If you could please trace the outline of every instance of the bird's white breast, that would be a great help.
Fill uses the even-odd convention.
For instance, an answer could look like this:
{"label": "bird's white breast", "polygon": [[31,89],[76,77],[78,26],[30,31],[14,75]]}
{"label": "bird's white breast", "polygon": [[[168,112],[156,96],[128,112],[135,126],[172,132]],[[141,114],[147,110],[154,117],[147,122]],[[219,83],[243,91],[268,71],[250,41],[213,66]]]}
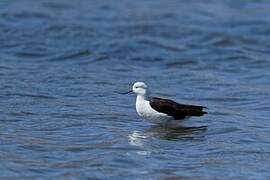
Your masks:
{"label": "bird's white breast", "polygon": [[143,97],[137,96],[136,105],[136,110],[139,115],[150,121],[154,123],[163,123],[169,120],[172,120],[173,118],[164,113],[162,113],[158,112],[151,107],[150,102],[144,99]]}

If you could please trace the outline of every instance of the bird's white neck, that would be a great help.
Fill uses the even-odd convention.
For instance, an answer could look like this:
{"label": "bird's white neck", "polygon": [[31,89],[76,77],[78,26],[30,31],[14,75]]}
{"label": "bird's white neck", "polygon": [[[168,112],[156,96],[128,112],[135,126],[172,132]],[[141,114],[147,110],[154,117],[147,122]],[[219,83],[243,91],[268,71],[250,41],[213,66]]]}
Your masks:
{"label": "bird's white neck", "polygon": [[147,97],[146,99],[146,96],[142,95],[137,95],[136,101],[137,103],[140,102],[146,101]]}
{"label": "bird's white neck", "polygon": [[148,98],[148,93],[146,93],[142,95],[140,94],[137,95],[137,99],[135,100],[140,101],[146,101],[150,98]]}
{"label": "bird's white neck", "polygon": [[146,100],[146,96],[142,95],[137,95],[136,102],[136,110],[140,116],[144,116],[143,115],[145,112],[145,106],[146,106],[148,101]]}
{"label": "bird's white neck", "polygon": [[148,100],[147,96],[143,95],[137,95],[136,102],[136,106],[142,106],[142,104],[143,104]]}

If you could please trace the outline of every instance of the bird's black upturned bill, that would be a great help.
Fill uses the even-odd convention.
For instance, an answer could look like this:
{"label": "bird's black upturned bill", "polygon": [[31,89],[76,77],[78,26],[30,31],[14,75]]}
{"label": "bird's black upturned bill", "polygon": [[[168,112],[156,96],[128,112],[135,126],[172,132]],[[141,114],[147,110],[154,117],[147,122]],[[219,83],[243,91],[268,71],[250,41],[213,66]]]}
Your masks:
{"label": "bird's black upturned bill", "polygon": [[134,91],[131,90],[127,92],[117,92],[120,94],[128,94]]}
{"label": "bird's black upturned bill", "polygon": [[150,101],[150,106],[154,109],[159,112],[161,112],[173,117],[176,120],[184,119],[185,117],[196,116],[202,116],[208,112],[203,111],[204,108],[207,108],[203,106],[191,105],[180,104],[174,101],[168,99],[164,99],[153,97]]}

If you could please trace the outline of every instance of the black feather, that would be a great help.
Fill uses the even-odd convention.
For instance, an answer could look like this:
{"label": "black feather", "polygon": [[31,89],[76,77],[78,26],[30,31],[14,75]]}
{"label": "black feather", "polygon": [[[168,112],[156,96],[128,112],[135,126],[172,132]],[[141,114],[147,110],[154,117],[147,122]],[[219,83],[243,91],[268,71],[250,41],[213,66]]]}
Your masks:
{"label": "black feather", "polygon": [[207,108],[203,106],[191,105],[180,104],[174,101],[168,99],[164,99],[153,97],[150,101],[150,106],[154,109],[159,112],[161,112],[173,117],[178,120],[179,119],[184,119],[185,117],[194,116],[201,116],[207,113],[208,112],[203,111],[204,108]]}

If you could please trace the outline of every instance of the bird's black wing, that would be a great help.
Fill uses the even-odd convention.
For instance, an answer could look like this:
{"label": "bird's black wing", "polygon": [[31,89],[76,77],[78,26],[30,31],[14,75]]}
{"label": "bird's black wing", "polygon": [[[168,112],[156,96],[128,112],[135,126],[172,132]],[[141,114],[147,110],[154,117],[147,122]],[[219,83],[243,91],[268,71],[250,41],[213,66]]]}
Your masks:
{"label": "bird's black wing", "polygon": [[150,106],[157,111],[160,112],[164,113],[170,116],[174,117],[174,119],[184,119],[185,117],[194,116],[201,116],[207,113],[208,112],[203,111],[204,108],[207,108],[203,106],[191,105],[180,104],[174,101],[168,99],[164,99],[153,97],[150,101]]}

